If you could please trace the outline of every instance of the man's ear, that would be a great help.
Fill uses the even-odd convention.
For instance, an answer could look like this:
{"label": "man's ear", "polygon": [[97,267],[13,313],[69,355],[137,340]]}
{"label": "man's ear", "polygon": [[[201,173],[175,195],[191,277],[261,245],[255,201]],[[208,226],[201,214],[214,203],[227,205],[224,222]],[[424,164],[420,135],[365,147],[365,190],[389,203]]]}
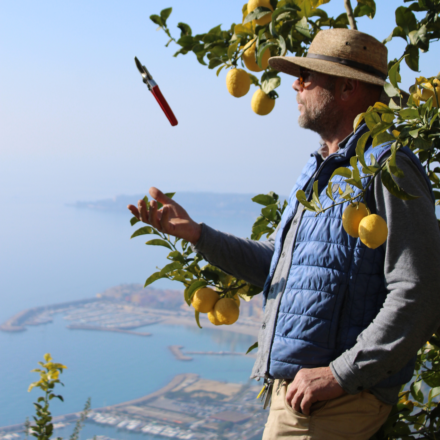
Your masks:
{"label": "man's ear", "polygon": [[355,97],[356,97],[359,91],[361,86],[359,81],[354,79],[347,78],[343,78],[340,85],[340,99],[343,101],[349,101]]}

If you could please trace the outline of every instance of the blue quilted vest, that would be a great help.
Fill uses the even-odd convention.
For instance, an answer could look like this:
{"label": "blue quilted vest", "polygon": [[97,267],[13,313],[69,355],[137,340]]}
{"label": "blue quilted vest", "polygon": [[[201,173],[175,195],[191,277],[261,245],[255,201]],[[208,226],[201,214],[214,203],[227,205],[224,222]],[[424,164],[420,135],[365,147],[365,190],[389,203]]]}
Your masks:
{"label": "blue quilted vest", "polygon": [[[384,274],[385,245],[374,250],[367,248],[360,240],[349,236],[342,228],[342,214],[347,206],[348,201],[316,216],[314,212],[305,211],[297,231],[289,274],[278,312],[268,368],[269,375],[274,378],[293,379],[300,369],[327,366],[342,353],[355,345],[357,337],[373,320],[381,308],[388,292],[386,286]],[[280,224],[270,270],[263,293],[266,300],[282,248],[283,238],[298,207],[296,192],[300,189],[305,190],[314,173],[319,183],[320,199],[324,208],[334,204],[326,194],[327,184],[334,170],[342,166],[349,167],[349,159],[354,156],[358,138],[369,129],[364,125],[351,137],[345,147],[323,162],[318,153],[314,153],[304,168],[292,191]],[[389,387],[405,383],[413,376],[415,357],[398,372],[380,382],[378,386]],[[369,166],[371,153],[378,162],[390,149],[390,143],[372,149],[371,142],[366,148],[365,159]],[[426,178],[427,184],[431,189],[430,182],[417,158],[407,147],[403,150]],[[343,178],[338,176],[332,180],[344,190]]]}

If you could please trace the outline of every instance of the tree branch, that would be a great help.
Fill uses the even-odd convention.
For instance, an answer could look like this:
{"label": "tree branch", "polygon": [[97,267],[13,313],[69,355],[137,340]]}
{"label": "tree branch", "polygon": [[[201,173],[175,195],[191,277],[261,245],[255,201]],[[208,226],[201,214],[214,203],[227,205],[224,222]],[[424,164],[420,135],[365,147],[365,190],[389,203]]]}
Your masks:
{"label": "tree branch", "polygon": [[352,29],[357,30],[357,27],[353,11],[350,0],[344,0],[344,3],[347,14],[348,19],[350,26]]}

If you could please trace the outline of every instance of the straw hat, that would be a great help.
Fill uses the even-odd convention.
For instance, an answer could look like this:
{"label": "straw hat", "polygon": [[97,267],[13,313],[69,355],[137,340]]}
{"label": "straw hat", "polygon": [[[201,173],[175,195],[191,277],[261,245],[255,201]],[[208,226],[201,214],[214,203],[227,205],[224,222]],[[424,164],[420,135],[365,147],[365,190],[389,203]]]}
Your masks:
{"label": "straw hat", "polygon": [[355,30],[338,28],[336,29],[322,30],[316,36],[312,42],[306,57],[286,57],[278,56],[269,58],[269,65],[276,70],[298,77],[300,76],[300,67],[330,75],[355,79],[367,83],[383,86],[387,77],[387,47],[370,35]]}

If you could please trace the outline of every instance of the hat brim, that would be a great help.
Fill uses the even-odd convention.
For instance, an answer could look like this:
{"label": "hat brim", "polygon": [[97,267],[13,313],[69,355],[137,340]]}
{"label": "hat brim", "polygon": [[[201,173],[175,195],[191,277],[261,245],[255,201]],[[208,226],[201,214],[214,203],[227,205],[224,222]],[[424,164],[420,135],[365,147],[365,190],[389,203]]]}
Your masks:
{"label": "hat brim", "polygon": [[294,76],[299,77],[300,75],[300,67],[306,68],[310,70],[334,76],[355,79],[370,84],[384,86],[386,81],[376,76],[348,66],[329,61],[304,57],[288,57],[276,56],[269,58],[269,66],[278,71]]}

